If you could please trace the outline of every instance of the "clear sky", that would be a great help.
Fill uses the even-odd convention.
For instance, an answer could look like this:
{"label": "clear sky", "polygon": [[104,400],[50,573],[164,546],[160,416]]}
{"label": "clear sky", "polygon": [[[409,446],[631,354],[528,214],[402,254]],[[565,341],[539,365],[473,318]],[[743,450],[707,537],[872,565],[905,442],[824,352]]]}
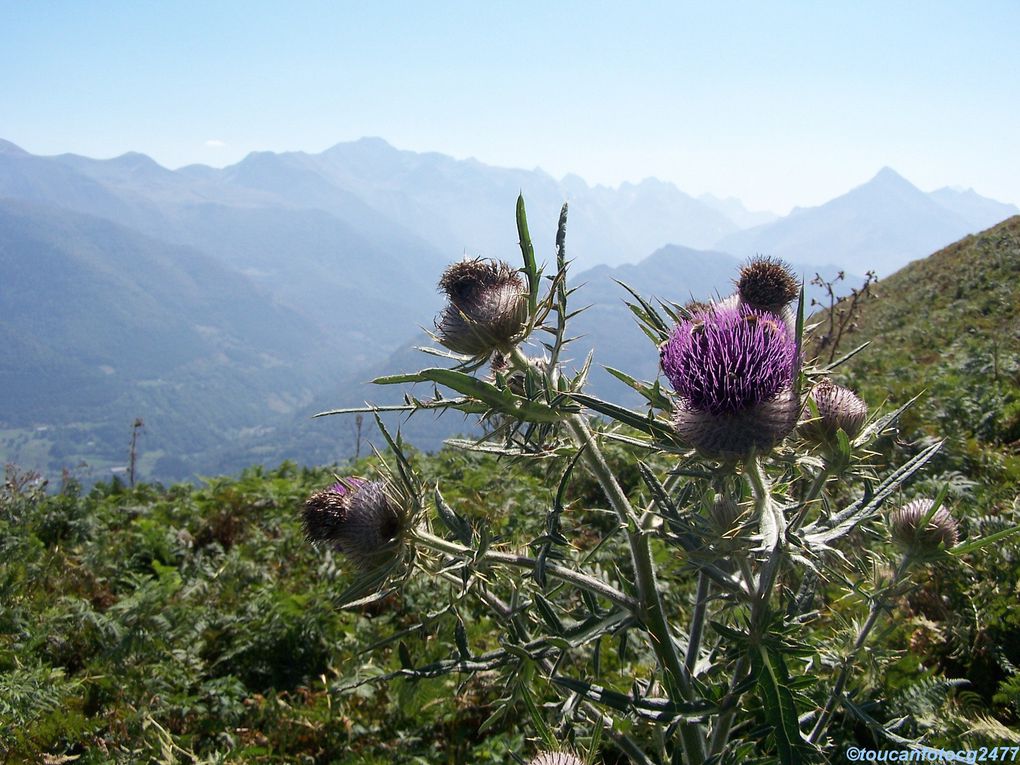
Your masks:
{"label": "clear sky", "polygon": [[986,2],[647,2],[228,2],[61,2],[0,0],[0,136],[38,154],[73,152],[101,158],[138,150],[171,167],[197,162],[219,166],[235,162],[251,150],[323,150],[337,142],[378,135],[400,148],[437,151],[496,165],[543,169],[558,177],[571,171],[591,182],[614,184],[656,175],[693,194],[735,195],[752,207],[784,212],[794,205],[816,205],[866,180],[887,164],[927,191],[948,184],[974,188],[982,194],[1020,205],[1020,1]]}

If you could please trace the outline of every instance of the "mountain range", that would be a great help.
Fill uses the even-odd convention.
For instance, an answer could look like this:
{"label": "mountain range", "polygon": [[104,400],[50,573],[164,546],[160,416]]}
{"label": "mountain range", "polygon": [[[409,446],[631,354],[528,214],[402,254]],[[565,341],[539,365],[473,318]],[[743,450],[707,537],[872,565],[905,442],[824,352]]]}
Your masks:
{"label": "mountain range", "polygon": [[831,265],[859,274],[873,270],[881,277],[888,276],[905,265],[967,235],[991,226],[1019,212],[1018,208],[982,197],[971,189],[963,192],[945,188],[926,194],[887,166],[868,182],[818,207],[794,209],[787,217],[727,235],[715,243],[717,248],[742,257],[764,252],[798,263]]}
{"label": "mountain range", "polygon": [[[890,169],[825,205],[779,216],[747,210],[738,200],[688,195],[669,183],[651,179],[618,187],[591,186],[575,175],[556,180],[544,172],[494,168],[475,161],[397,150],[379,139],[361,139],[317,154],[257,152],[224,169],[194,165],[170,171],[141,153],[100,160],[69,154],[41,158],[0,140],[0,378],[5,394],[0,416],[0,458],[50,472],[84,462],[93,478],[123,463],[132,420],[146,420],[142,475],[170,481],[290,457],[303,462],[341,460],[354,446],[353,428],[308,421],[314,410],[400,396],[396,391],[367,390],[365,379],[430,363],[409,354],[416,328],[428,327],[441,302],[434,286],[445,264],[465,254],[520,259],[512,205],[523,190],[539,258],[551,259],[555,219],[564,200],[570,203],[568,247],[579,301],[592,306],[576,319],[576,358],[595,346],[599,362],[653,378],[657,366],[622,302],[626,294],[613,280],[625,281],[643,293],[680,301],[727,292],[741,258],[760,252],[788,258],[803,275],[887,271],[1018,211],[969,191],[942,189],[926,195]],[[423,418],[404,426],[426,447],[465,422],[437,425]],[[622,393],[614,379],[596,369],[592,383],[604,396]]]}

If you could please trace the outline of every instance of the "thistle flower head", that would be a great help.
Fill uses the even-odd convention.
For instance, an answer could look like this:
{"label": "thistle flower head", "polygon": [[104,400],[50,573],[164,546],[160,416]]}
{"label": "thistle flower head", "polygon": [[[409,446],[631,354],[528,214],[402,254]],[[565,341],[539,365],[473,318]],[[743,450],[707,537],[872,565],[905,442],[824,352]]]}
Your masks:
{"label": "thistle flower head", "polygon": [[942,547],[948,549],[955,546],[959,541],[958,523],[945,508],[939,507],[923,525],[922,522],[931,511],[933,500],[919,497],[890,514],[889,523],[894,541],[915,554],[934,554]]}
{"label": "thistle flower head", "polygon": [[473,356],[487,355],[493,351],[508,351],[520,340],[527,325],[529,308],[527,289],[518,272],[502,261],[474,259],[461,261],[448,267],[439,282],[439,288],[448,298],[447,304],[435,322],[439,341],[451,350]]}
{"label": "thistle flower head", "polygon": [[306,534],[311,541],[328,544],[347,556],[360,568],[371,568],[393,550],[390,543],[399,537],[402,525],[402,513],[398,505],[390,496],[383,482],[371,482],[358,478],[349,478],[311,495],[306,502],[303,511],[303,522]]}
{"label": "thistle flower head", "polygon": [[[804,406],[803,419],[797,431],[806,439],[817,444],[831,443],[836,437],[836,433],[841,429],[850,438],[857,436],[868,417],[868,406],[851,390],[828,380],[821,380],[808,395],[808,406]],[[819,410],[816,417],[814,409]]]}
{"label": "thistle flower head", "polygon": [[752,259],[741,270],[737,285],[738,293],[742,304],[753,309],[779,313],[800,294],[800,283],[787,264],[778,258],[758,256]]}
{"label": "thistle flower head", "polygon": [[562,752],[541,752],[527,764],[530,765],[583,765],[582,761],[576,757],[570,754]]}
{"label": "thistle flower head", "polygon": [[782,320],[768,313],[744,308],[717,306],[680,323],[660,349],[661,366],[680,400],[673,422],[682,438],[703,451],[722,457],[741,457],[755,449],[771,448],[794,428],[800,407],[791,390],[797,359],[797,347],[793,335]]}

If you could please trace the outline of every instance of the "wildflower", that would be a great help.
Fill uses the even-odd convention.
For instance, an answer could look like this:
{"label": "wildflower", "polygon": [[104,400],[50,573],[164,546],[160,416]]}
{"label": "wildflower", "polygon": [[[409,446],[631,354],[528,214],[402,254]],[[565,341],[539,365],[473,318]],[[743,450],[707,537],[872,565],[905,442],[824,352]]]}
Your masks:
{"label": "wildflower", "polygon": [[797,348],[792,333],[783,321],[765,312],[717,306],[680,323],[660,349],[661,365],[679,399],[674,415],[674,425],[682,439],[709,455],[726,458],[743,458],[753,451],[771,448],[785,437],[795,425],[801,407],[791,389],[797,363]]}
{"label": "wildflower", "polygon": [[947,510],[941,507],[934,512],[922,528],[921,524],[923,520],[931,511],[933,500],[919,497],[890,514],[889,523],[894,541],[915,554],[927,555],[936,553],[941,549],[953,548],[959,541],[958,523]]}
{"label": "wildflower", "polygon": [[[823,380],[812,389],[809,395],[809,407],[805,407],[804,414],[807,419],[800,424],[798,432],[807,440],[817,444],[831,443],[841,428],[851,440],[860,433],[867,418],[868,410],[867,404],[848,388],[835,384],[828,380]],[[811,407],[811,401],[817,410],[817,417]]]}
{"label": "wildflower", "polygon": [[527,764],[530,765],[583,765],[582,761],[576,757],[570,754],[562,752],[552,753],[554,752],[541,752]]}
{"label": "wildflower", "polygon": [[750,260],[741,270],[737,285],[740,304],[753,309],[775,313],[780,313],[800,294],[800,284],[798,279],[784,262],[776,258],[759,256]]}
{"label": "wildflower", "polygon": [[311,541],[329,544],[352,560],[361,569],[371,568],[393,551],[392,543],[399,535],[402,525],[402,514],[398,505],[390,496],[384,483],[367,481],[357,478],[349,478],[309,497],[304,506],[303,517],[305,532]]}
{"label": "wildflower", "polygon": [[473,356],[485,356],[494,351],[508,352],[522,339],[528,325],[529,313],[528,292],[520,275],[503,261],[475,259],[462,261],[447,267],[438,285],[449,301],[435,322],[439,342],[451,350]]}

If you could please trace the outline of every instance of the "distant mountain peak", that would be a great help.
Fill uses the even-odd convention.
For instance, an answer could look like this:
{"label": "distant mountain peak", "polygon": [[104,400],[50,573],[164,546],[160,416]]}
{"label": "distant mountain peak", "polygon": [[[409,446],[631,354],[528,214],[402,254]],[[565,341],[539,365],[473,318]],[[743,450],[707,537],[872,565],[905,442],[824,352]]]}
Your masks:
{"label": "distant mountain peak", "polygon": [[15,144],[0,138],[0,154],[15,155],[27,155],[28,153]]}
{"label": "distant mountain peak", "polygon": [[387,141],[381,137],[375,136],[367,136],[351,141],[342,141],[335,144],[323,152],[324,155],[336,154],[340,154],[351,151],[380,153],[397,151],[395,147]]}
{"label": "distant mountain peak", "polygon": [[114,158],[108,161],[112,164],[131,169],[158,170],[166,170],[162,166],[149,156],[140,152],[129,151]]}
{"label": "distant mountain peak", "polygon": [[913,186],[909,181],[892,168],[884,165],[866,185],[901,185]]}

